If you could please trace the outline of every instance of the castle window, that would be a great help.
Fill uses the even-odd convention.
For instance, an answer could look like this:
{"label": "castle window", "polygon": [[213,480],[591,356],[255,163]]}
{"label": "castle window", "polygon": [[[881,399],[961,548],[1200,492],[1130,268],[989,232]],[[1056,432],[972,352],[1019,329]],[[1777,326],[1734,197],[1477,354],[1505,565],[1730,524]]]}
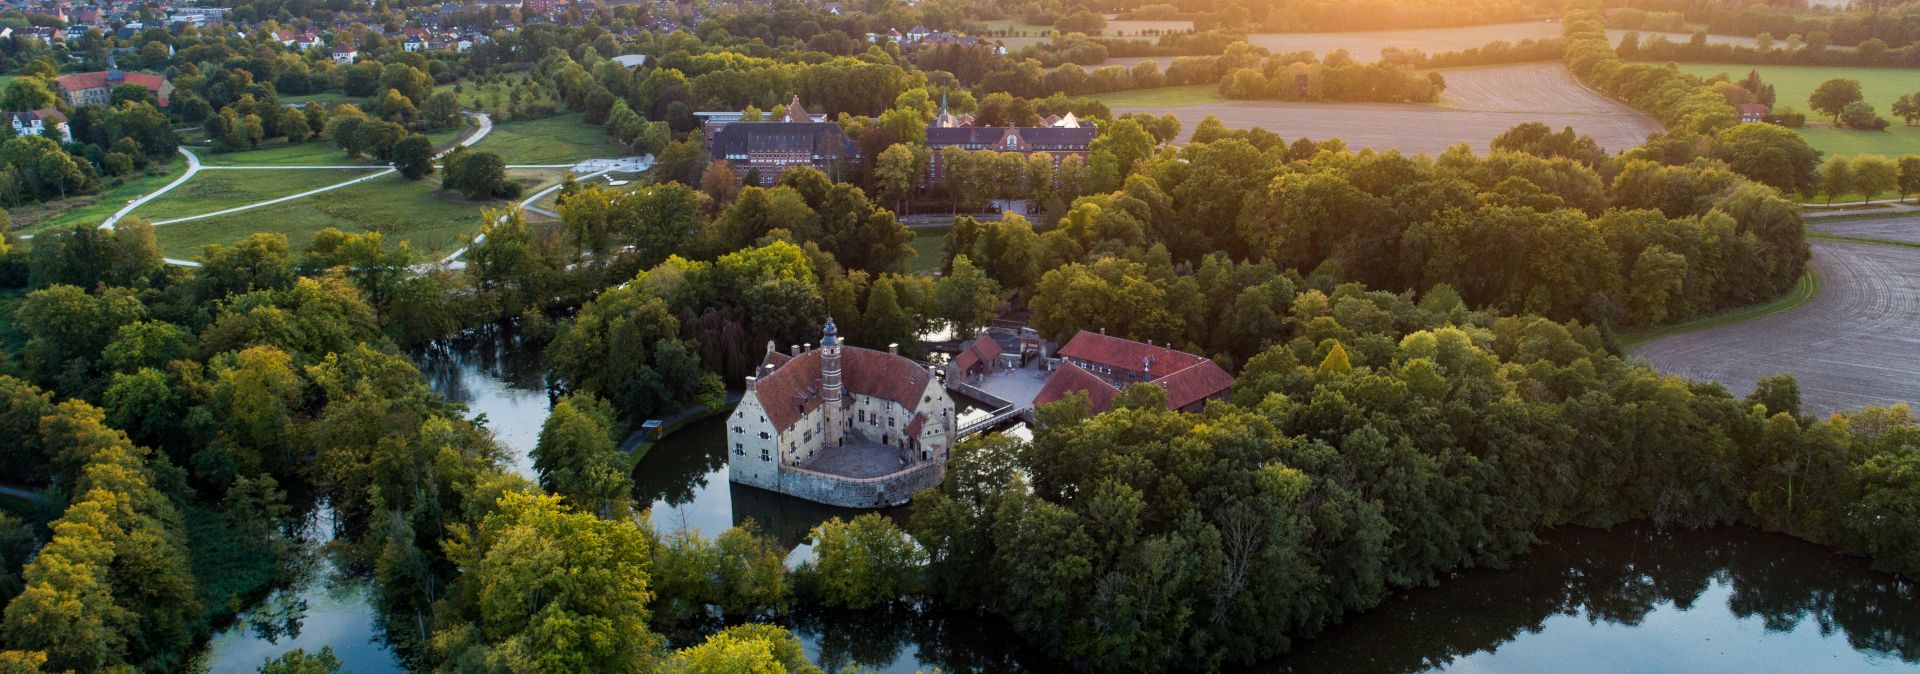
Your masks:
{"label": "castle window", "polygon": [[759,435],[761,440],[765,440],[770,439],[767,432],[762,431]]}
{"label": "castle window", "polygon": [[735,448],[735,452],[736,456],[744,456],[744,448],[742,443],[736,443]]}
{"label": "castle window", "polygon": [[766,448],[761,448],[761,461],[771,461],[770,457],[769,452]]}

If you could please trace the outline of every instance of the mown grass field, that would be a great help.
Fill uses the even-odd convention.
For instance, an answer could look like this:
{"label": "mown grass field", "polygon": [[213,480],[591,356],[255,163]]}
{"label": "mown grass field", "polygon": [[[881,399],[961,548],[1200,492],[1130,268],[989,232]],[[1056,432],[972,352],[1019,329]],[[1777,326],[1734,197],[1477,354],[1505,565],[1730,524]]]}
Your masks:
{"label": "mown grass field", "polygon": [[945,253],[945,239],[951,227],[940,227],[918,228],[913,230],[915,237],[909,244],[917,255],[909,263],[909,272],[920,274],[933,274],[940,271]]}
{"label": "mown grass field", "polygon": [[625,152],[607,139],[604,127],[588,125],[581,121],[582,115],[574,113],[540,119],[496,124],[490,134],[474,147],[497,153],[509,164],[548,164],[571,163],[586,159],[625,156]]}
{"label": "mown grass field", "polygon": [[156,227],[157,239],[169,256],[187,258],[197,256],[202,246],[209,243],[231,243],[257,231],[285,234],[296,250],[309,243],[315,233],[329,226],[352,232],[381,231],[392,242],[407,241],[417,251],[438,252],[451,250],[478,228],[481,210],[503,205],[504,201],[476,202],[466,200],[456,193],[438,189],[438,179],[410,181],[396,174],[320,194],[274,207]]}
{"label": "mown grass field", "polygon": [[1220,102],[1226,100],[1219,92],[1218,84],[1196,84],[1146,89],[1131,90],[1098,94],[1091,97],[1105,103],[1110,107],[1168,107],[1197,105]]}
{"label": "mown grass field", "polygon": [[81,224],[98,224],[132,200],[161,188],[176,178],[186,165],[185,157],[175,156],[166,173],[133,177],[98,194],[76,197],[54,202],[9,209],[15,233],[32,233]]}
{"label": "mown grass field", "polygon": [[306,169],[268,170],[202,170],[186,183],[135,209],[133,215],[156,221],[208,213],[290,195],[364,176],[378,169],[371,168],[360,170]]}
{"label": "mown grass field", "polygon": [[[1798,130],[1814,147],[1831,155],[1882,154],[1893,156],[1920,152],[1920,127],[1907,127],[1890,113],[1893,102],[1903,94],[1920,93],[1920,70],[1894,68],[1796,66],[1733,64],[1681,63],[1676,66],[1683,72],[1707,78],[1723,71],[1736,81],[1751,71],[1758,71],[1762,79],[1776,88],[1776,110],[1787,105],[1809,114],[1809,126]],[[1811,111],[1808,100],[1813,91],[1823,82],[1841,78],[1860,81],[1866,99],[1883,116],[1893,122],[1893,126],[1884,132],[1830,128],[1826,119]]]}

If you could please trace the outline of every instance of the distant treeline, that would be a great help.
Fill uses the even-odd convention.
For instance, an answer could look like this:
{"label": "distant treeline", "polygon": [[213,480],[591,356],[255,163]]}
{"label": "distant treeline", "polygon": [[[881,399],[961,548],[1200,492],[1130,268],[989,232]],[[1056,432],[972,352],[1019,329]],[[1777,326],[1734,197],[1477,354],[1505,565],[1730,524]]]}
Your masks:
{"label": "distant treeline", "polygon": [[1814,46],[1795,40],[1778,42],[1763,38],[1759,48],[1745,46],[1708,43],[1704,34],[1698,34],[1686,42],[1674,41],[1661,34],[1644,38],[1634,33],[1628,33],[1620,42],[1617,52],[1622,59],[1778,65],[1891,67],[1920,67],[1920,44],[1890,48],[1876,38],[1852,50],[1841,50]]}
{"label": "distant treeline", "polygon": [[1848,10],[1802,9],[1755,3],[1740,8],[1711,0],[1624,0],[1622,8],[1613,10],[1610,25],[1622,15],[1654,17],[1666,13],[1678,14],[1684,21],[1704,25],[1709,33],[1748,36],[1770,35],[1778,39],[1799,34],[1810,42],[1821,41],[1837,45],[1859,45],[1875,38],[1895,47],[1911,44],[1920,36],[1920,14],[1906,11],[1884,12],[1886,2],[1870,3],[1868,7]]}

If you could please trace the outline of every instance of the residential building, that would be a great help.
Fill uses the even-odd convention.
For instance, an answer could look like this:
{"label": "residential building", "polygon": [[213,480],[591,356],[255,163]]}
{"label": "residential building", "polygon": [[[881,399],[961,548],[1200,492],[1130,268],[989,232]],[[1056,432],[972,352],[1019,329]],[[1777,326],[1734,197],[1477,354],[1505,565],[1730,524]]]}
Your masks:
{"label": "residential building", "polygon": [[1764,122],[1771,113],[1770,107],[1763,104],[1749,103],[1735,106],[1741,123],[1751,123]]}
{"label": "residential building", "polygon": [[66,117],[56,109],[48,108],[33,111],[0,113],[6,116],[13,131],[16,136],[33,135],[42,135],[62,143],[68,143],[72,140]]}
{"label": "residential building", "polygon": [[358,54],[357,50],[351,45],[336,45],[331,49],[330,54],[333,61],[337,64],[347,65],[353,63],[357,58]]}

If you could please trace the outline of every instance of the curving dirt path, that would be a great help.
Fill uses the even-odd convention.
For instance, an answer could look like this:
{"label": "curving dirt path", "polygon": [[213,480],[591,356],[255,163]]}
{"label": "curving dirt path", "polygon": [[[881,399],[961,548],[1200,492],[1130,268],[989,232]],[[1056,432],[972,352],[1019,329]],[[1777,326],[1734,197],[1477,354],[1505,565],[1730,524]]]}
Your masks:
{"label": "curving dirt path", "polygon": [[1833,241],[1812,241],[1813,265],[1821,284],[1819,295],[1803,307],[1746,321],[1663,337],[1641,345],[1632,353],[1662,371],[1694,379],[1718,381],[1739,396],[1750,392],[1759,378],[1785,372],[1798,379],[1805,413],[1820,415],[1870,405],[1920,401],[1920,249],[1899,246]]}

